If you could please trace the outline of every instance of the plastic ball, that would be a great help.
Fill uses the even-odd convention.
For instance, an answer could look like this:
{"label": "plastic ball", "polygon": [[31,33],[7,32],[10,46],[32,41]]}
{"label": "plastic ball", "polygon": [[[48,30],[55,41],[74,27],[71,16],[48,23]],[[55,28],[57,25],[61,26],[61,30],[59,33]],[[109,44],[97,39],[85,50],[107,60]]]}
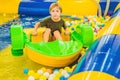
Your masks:
{"label": "plastic ball", "polygon": [[70,23],[67,21],[65,22],[66,26],[70,26]]}
{"label": "plastic ball", "polygon": [[55,76],[57,77],[53,78],[53,80],[60,80],[60,77]]}
{"label": "plastic ball", "polygon": [[58,71],[54,71],[53,74],[58,74],[59,72]]}
{"label": "plastic ball", "polygon": [[71,76],[67,73],[65,73],[64,76],[65,78],[69,78],[67,77]]}
{"label": "plastic ball", "polygon": [[54,69],[53,74],[55,74],[59,73],[59,69]]}
{"label": "plastic ball", "polygon": [[63,76],[62,77],[61,75],[60,80],[66,80],[68,79]]}
{"label": "plastic ball", "polygon": [[55,74],[51,74],[51,76],[50,74],[48,79],[52,79],[53,80],[53,79],[55,76]]}
{"label": "plastic ball", "polygon": [[47,72],[46,72],[42,74],[48,78],[50,74]]}
{"label": "plastic ball", "polygon": [[100,26],[100,29],[102,29],[102,26]]}
{"label": "plastic ball", "polygon": [[43,67],[40,69],[44,72],[47,70],[45,69],[47,68]]}
{"label": "plastic ball", "polygon": [[36,79],[32,76],[30,76],[29,75],[28,80],[34,80]]}
{"label": "plastic ball", "polygon": [[98,30],[95,29],[94,32],[97,33],[98,33]]}
{"label": "plastic ball", "polygon": [[59,69],[60,74],[64,69]]}
{"label": "plastic ball", "polygon": [[39,80],[47,80],[47,77],[45,76],[40,76]]}
{"label": "plastic ball", "polygon": [[52,80],[54,79],[50,77],[49,79],[48,77],[48,80]]}
{"label": "plastic ball", "polygon": [[57,76],[55,77],[58,77],[63,76],[61,75],[63,74],[59,73],[55,75]]}
{"label": "plastic ball", "polygon": [[73,24],[75,24],[75,22],[73,21],[70,22]]}
{"label": "plastic ball", "polygon": [[28,73],[28,75],[34,75],[36,73],[32,70],[31,69]]}
{"label": "plastic ball", "polygon": [[41,76],[37,73],[36,73],[32,76],[36,77],[34,78],[37,79]]}
{"label": "plastic ball", "polygon": [[69,73],[70,71],[70,67],[65,67],[64,70],[68,71]]}
{"label": "plastic ball", "polygon": [[76,29],[75,28],[71,28],[72,31]]}
{"label": "plastic ball", "polygon": [[40,69],[36,72],[41,75],[42,73],[43,75],[43,70]]}
{"label": "plastic ball", "polygon": [[29,70],[30,69],[26,68],[24,70],[24,74],[28,74]]}
{"label": "plastic ball", "polygon": [[52,72],[52,70],[50,69],[46,69],[46,73],[47,71],[50,75]]}
{"label": "plastic ball", "polygon": [[69,75],[73,74],[71,73],[73,72],[68,72]]}
{"label": "plastic ball", "polygon": [[61,72],[63,75],[67,73],[67,72],[68,71],[64,70]]}

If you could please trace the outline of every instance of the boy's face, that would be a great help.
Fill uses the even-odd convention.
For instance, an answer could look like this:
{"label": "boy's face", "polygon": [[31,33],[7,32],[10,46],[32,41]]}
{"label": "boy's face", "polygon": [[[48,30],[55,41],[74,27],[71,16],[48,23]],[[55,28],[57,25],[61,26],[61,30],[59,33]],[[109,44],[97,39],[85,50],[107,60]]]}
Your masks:
{"label": "boy's face", "polygon": [[60,18],[61,11],[60,10],[57,6],[55,7],[52,9],[51,9],[50,13],[52,18],[56,20]]}

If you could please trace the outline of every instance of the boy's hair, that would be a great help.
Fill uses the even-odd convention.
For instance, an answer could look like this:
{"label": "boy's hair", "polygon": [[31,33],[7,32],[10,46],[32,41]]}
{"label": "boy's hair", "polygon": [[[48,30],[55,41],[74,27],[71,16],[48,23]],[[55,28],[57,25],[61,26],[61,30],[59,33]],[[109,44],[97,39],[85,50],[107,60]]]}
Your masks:
{"label": "boy's hair", "polygon": [[58,7],[59,8],[61,13],[62,13],[62,7],[57,3],[52,3],[49,8],[49,12],[50,11],[55,7]]}

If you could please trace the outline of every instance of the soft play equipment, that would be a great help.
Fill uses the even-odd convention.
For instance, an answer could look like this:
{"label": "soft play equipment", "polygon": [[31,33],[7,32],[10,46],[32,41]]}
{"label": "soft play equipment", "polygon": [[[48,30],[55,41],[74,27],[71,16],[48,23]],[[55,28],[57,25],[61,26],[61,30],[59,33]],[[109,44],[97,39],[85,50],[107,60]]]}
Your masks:
{"label": "soft play equipment", "polygon": [[19,14],[34,15],[48,16],[49,14],[49,8],[50,4],[54,2],[58,2],[62,6],[63,10],[63,14],[74,15],[80,16],[95,15],[97,14],[97,10],[101,9],[99,14],[101,14],[101,13],[105,16],[107,14],[112,15],[116,9],[117,10],[120,6],[120,0],[64,0],[66,1],[62,0],[11,0],[10,2],[7,0],[1,0],[0,3],[0,13],[3,13],[8,14],[6,13],[15,14]]}
{"label": "soft play equipment", "polygon": [[89,48],[85,54],[81,59],[77,66],[73,72],[74,75],[69,78],[69,80],[79,80],[77,79],[83,80],[87,80],[85,79],[92,80],[116,80],[120,79],[120,66],[119,68],[120,64],[120,11],[119,13],[118,11],[117,16],[113,17],[107,24],[100,32],[98,37],[94,42],[90,48]]}
{"label": "soft play equipment", "polygon": [[[83,25],[78,25],[79,30],[77,31],[73,31],[75,32],[71,33],[71,40],[67,41],[61,41],[57,40],[50,42],[43,42],[42,39],[42,35],[44,31],[45,30],[41,29],[40,28],[39,35],[38,37],[34,36],[30,39],[29,39],[25,33],[23,33],[22,26],[18,25],[12,25],[10,31],[11,29],[11,34],[12,48],[11,50],[13,55],[15,56],[19,56],[23,54],[23,48],[25,51],[25,53],[27,53],[29,58],[34,61],[41,64],[48,66],[57,67],[61,67],[66,66],[72,63],[78,58],[80,54],[80,50],[84,45],[88,47],[89,46],[90,46],[93,40],[93,32],[92,27],[88,25],[82,24]],[[35,42],[30,40],[39,40],[41,41]],[[62,35],[63,39],[65,36],[66,35]],[[25,50],[24,48],[25,45]],[[85,40],[86,38],[86,42]]]}

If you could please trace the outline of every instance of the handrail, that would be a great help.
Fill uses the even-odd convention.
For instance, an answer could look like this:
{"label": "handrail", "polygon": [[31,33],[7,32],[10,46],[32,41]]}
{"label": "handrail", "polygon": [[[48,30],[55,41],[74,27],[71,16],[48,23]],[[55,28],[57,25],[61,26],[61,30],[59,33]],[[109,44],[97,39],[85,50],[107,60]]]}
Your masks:
{"label": "handrail", "polygon": [[105,0],[107,1],[106,6],[104,13],[104,18],[107,14],[109,9],[110,4],[110,0]]}

